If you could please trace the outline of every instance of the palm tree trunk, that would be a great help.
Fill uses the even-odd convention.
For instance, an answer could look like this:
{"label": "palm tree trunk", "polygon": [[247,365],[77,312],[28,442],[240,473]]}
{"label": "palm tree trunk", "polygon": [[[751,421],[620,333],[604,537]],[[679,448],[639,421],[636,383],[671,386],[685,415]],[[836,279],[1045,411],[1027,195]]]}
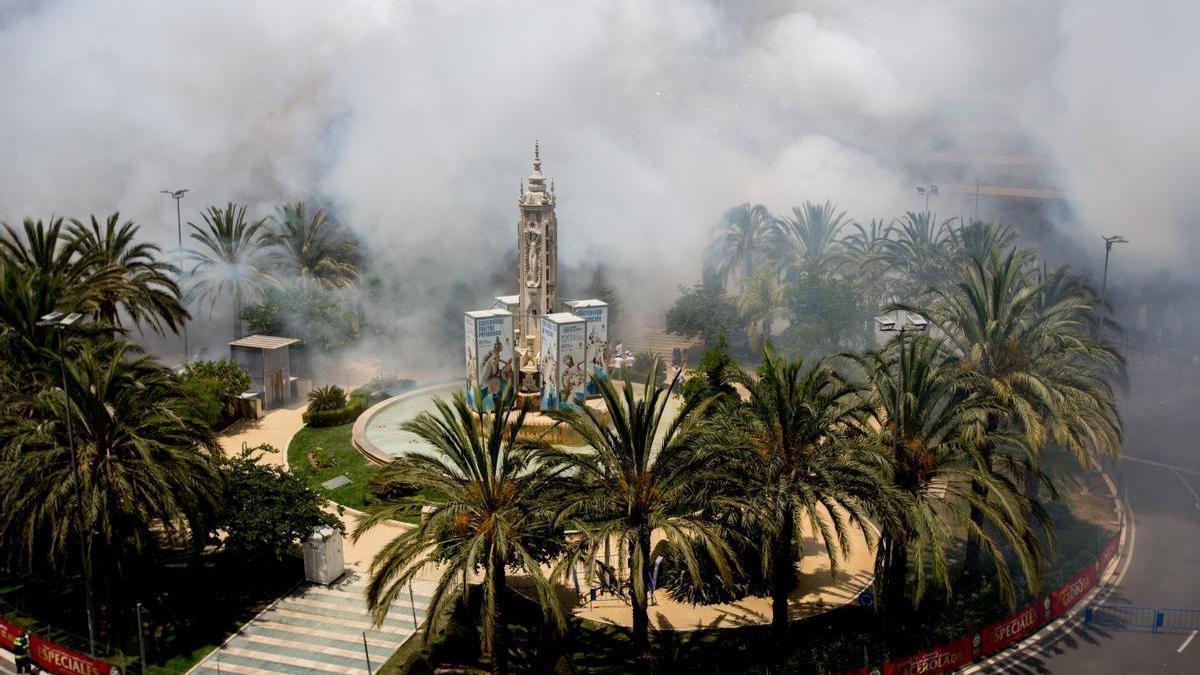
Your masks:
{"label": "palm tree trunk", "polygon": [[242,337],[242,322],[241,318],[242,308],[242,295],[240,287],[234,288],[234,302],[233,307],[234,315],[233,319],[234,333],[234,339],[240,339]]}
{"label": "palm tree trunk", "polygon": [[790,509],[786,509],[780,531],[773,546],[771,568],[772,627],[777,637],[782,638],[786,633],[789,621],[788,598],[794,579],[794,562],[792,558],[794,529],[794,515]]}
{"label": "palm tree trunk", "polygon": [[[964,571],[970,573],[976,570],[980,553],[981,541],[978,533],[983,524],[983,512],[977,507],[973,505],[970,511],[970,519],[974,526],[967,536],[964,554]],[[990,445],[985,443],[979,450],[988,473],[993,471],[992,454],[993,449]],[[985,487],[977,481],[973,481],[971,487],[974,494],[981,501],[987,493]],[[994,426],[989,425],[989,429],[994,429]]]}
{"label": "palm tree trunk", "polygon": [[[969,532],[967,537],[964,554],[964,570],[969,573],[974,572],[977,568],[981,544],[980,536],[976,533],[983,523],[983,512],[977,507],[973,506],[970,510],[970,519],[974,526],[973,531]],[[976,481],[972,483],[972,490],[975,495],[982,497],[985,493],[983,485]]]}
{"label": "palm tree trunk", "polygon": [[642,527],[637,530],[636,541],[640,555],[634,556],[629,570],[629,574],[632,615],[632,639],[635,661],[635,670],[648,673],[652,660],[649,640],[648,601],[647,585],[645,566],[650,554],[650,532],[648,527]]}
{"label": "palm tree trunk", "polygon": [[505,560],[497,553],[493,553],[492,568],[489,578],[494,605],[490,614],[485,620],[491,623],[491,642],[490,647],[491,667],[492,673],[499,674],[507,672],[507,632],[502,609],[506,580]]}
{"label": "palm tree trunk", "polygon": [[907,548],[904,542],[890,537],[886,544],[887,550],[887,555],[884,585],[885,590],[883,599],[884,611],[893,616],[904,606],[907,580],[907,567],[908,559]]}

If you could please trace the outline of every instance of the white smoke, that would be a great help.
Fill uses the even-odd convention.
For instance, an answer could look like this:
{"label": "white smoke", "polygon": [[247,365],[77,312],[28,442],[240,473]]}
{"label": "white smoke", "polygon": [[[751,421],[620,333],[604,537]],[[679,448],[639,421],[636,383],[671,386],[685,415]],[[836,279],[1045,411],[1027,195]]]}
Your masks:
{"label": "white smoke", "polygon": [[185,221],[210,204],[244,200],[261,217],[283,202],[305,199],[331,204],[402,284],[416,260],[429,294],[492,269],[513,244],[518,181],[528,173],[533,138],[541,139],[545,172],[557,181],[563,262],[611,260],[627,274],[614,280],[649,315],[660,316],[676,285],[694,280],[709,227],[732,204],[759,200],[780,213],[805,199],[834,201],[856,219],[888,218],[921,206],[911,188],[924,178],[913,166],[926,153],[968,145],[993,127],[1035,136],[1059,166],[1068,201],[1085,231],[1123,231],[1166,259],[1198,211],[1187,182],[1196,172],[1198,135],[1188,132],[1197,92],[1179,67],[1200,57],[1188,34],[1196,16],[1195,4],[1012,2],[773,2],[748,4],[697,0],[537,2],[385,2],[381,0],[217,0],[167,3],[144,0],[58,0],[0,4],[0,153],[0,220],[120,211],[162,242],[174,240],[174,206],[159,189],[186,186]]}

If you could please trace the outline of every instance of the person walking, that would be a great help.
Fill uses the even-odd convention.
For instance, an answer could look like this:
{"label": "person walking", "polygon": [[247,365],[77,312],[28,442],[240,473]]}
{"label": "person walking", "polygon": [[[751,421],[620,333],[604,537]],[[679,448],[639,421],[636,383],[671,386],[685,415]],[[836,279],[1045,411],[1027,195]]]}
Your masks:
{"label": "person walking", "polygon": [[32,665],[29,654],[30,646],[30,640],[27,632],[22,631],[14,638],[12,650],[14,656],[17,673],[33,673]]}

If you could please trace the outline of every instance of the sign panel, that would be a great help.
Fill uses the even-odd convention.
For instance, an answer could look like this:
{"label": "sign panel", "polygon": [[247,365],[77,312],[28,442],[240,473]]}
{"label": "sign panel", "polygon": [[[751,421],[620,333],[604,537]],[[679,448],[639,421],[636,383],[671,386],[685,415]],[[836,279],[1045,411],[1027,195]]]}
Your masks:
{"label": "sign panel", "polygon": [[587,368],[586,347],[587,323],[583,320],[577,320],[572,322],[559,324],[558,338],[559,376],[559,407],[568,407],[582,405],[586,397],[585,385],[589,377]]}
{"label": "sign panel", "polygon": [[[508,387],[515,385],[513,369],[514,358],[513,339],[513,316],[505,310],[487,310],[466,313],[465,326],[467,370],[468,401],[475,409],[492,410],[498,397]],[[485,391],[483,401],[474,400],[480,386]]]}
{"label": "sign panel", "polygon": [[1027,605],[1008,618],[994,623],[983,629],[982,634],[982,654],[989,654],[1002,649],[1022,639],[1034,631],[1043,621],[1043,601],[1040,599]]}
{"label": "sign panel", "polygon": [[36,636],[31,636],[30,643],[30,655],[33,661],[46,671],[61,675],[119,675],[120,671],[117,667],[86,655],[54,644]]}
{"label": "sign panel", "polygon": [[541,324],[541,344],[539,358],[539,370],[541,374],[540,406],[543,411],[582,405],[586,397],[584,386],[587,379],[586,360],[586,340],[587,324],[585,320],[567,312],[543,316]]}
{"label": "sign panel", "polygon": [[951,672],[971,662],[972,658],[972,637],[965,637],[946,645],[941,645],[930,650],[885,664],[882,670],[883,674],[902,675],[930,675],[941,673]]}
{"label": "sign panel", "polygon": [[548,317],[543,317],[540,330],[540,345],[538,365],[541,385],[539,395],[541,410],[553,410],[558,409],[558,324],[548,319]]}
{"label": "sign panel", "polygon": [[1098,577],[1095,563],[1090,563],[1074,577],[1059,588],[1050,593],[1052,616],[1059,616],[1073,605],[1097,583]]}
{"label": "sign panel", "polygon": [[0,648],[11,651],[15,639],[21,630],[19,626],[0,618]]}
{"label": "sign panel", "polygon": [[475,320],[472,315],[476,312],[467,312],[465,316],[465,324],[464,328],[465,340],[465,358],[466,386],[468,393],[474,391],[478,386],[478,361],[475,340]]}
{"label": "sign panel", "polygon": [[593,376],[601,380],[606,379],[609,361],[608,306],[604,301],[592,299],[586,300],[565,301],[564,305],[574,314],[587,322],[586,343],[586,370],[585,391],[587,396],[599,396],[599,389],[592,380]]}
{"label": "sign panel", "polygon": [[1106,570],[1111,561],[1116,557],[1119,548],[1120,534],[1120,530],[1111,537],[1101,550],[1099,556],[1099,564],[1098,569],[1102,572]]}

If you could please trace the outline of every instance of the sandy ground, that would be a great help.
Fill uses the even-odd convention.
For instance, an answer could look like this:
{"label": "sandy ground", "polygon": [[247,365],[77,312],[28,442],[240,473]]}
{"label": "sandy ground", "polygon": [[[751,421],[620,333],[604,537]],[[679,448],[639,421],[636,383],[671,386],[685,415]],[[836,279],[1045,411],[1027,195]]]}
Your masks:
{"label": "sandy ground", "polygon": [[[831,575],[829,561],[818,542],[806,531],[803,548],[806,554],[799,565],[799,582],[791,597],[791,615],[793,619],[813,615],[854,600],[864,587],[871,583],[874,553],[860,533],[854,532],[851,554],[839,564],[837,577]],[[747,598],[734,603],[709,606],[694,606],[672,601],[663,593],[659,593],[650,611],[651,624],[660,629],[690,629],[724,627],[766,623],[770,621],[770,600],[766,598]],[[287,468],[286,450],[293,436],[303,425],[301,418],[305,403],[299,403],[269,411],[261,419],[238,422],[222,432],[218,438],[225,452],[231,455],[240,452],[243,445],[253,446],[268,443],[281,450],[278,454],[263,456],[262,461]],[[356,542],[347,537],[344,549],[345,562],[350,571],[366,573],[374,556],[391,540],[413,526],[399,523],[387,523],[375,527]],[[624,625],[632,623],[629,608],[624,600],[608,596],[574,610],[580,617]],[[341,517],[348,532],[352,532],[361,513],[347,509]],[[436,581],[441,570],[431,567],[422,571],[418,578]],[[563,587],[563,596],[573,600],[575,595],[573,588]],[[521,577],[513,576],[513,585],[520,590]]]}
{"label": "sandy ground", "polygon": [[[806,526],[803,541],[804,555],[798,566],[798,582],[789,597],[789,613],[792,620],[818,614],[853,601],[873,581],[874,551],[860,531],[853,531],[850,555],[839,561],[838,572],[833,576],[824,548]],[[655,594],[655,603],[648,609],[651,625],[662,630],[688,630],[743,626],[771,623],[771,602],[769,598],[748,597],[732,603],[703,606],[674,601],[661,591]],[[605,595],[596,600],[573,608],[574,613],[583,618],[626,626],[632,623],[630,607],[626,599]],[[574,603],[577,597],[571,588],[564,598]],[[585,584],[581,571],[580,583]],[[655,536],[655,543],[662,538]]]}

